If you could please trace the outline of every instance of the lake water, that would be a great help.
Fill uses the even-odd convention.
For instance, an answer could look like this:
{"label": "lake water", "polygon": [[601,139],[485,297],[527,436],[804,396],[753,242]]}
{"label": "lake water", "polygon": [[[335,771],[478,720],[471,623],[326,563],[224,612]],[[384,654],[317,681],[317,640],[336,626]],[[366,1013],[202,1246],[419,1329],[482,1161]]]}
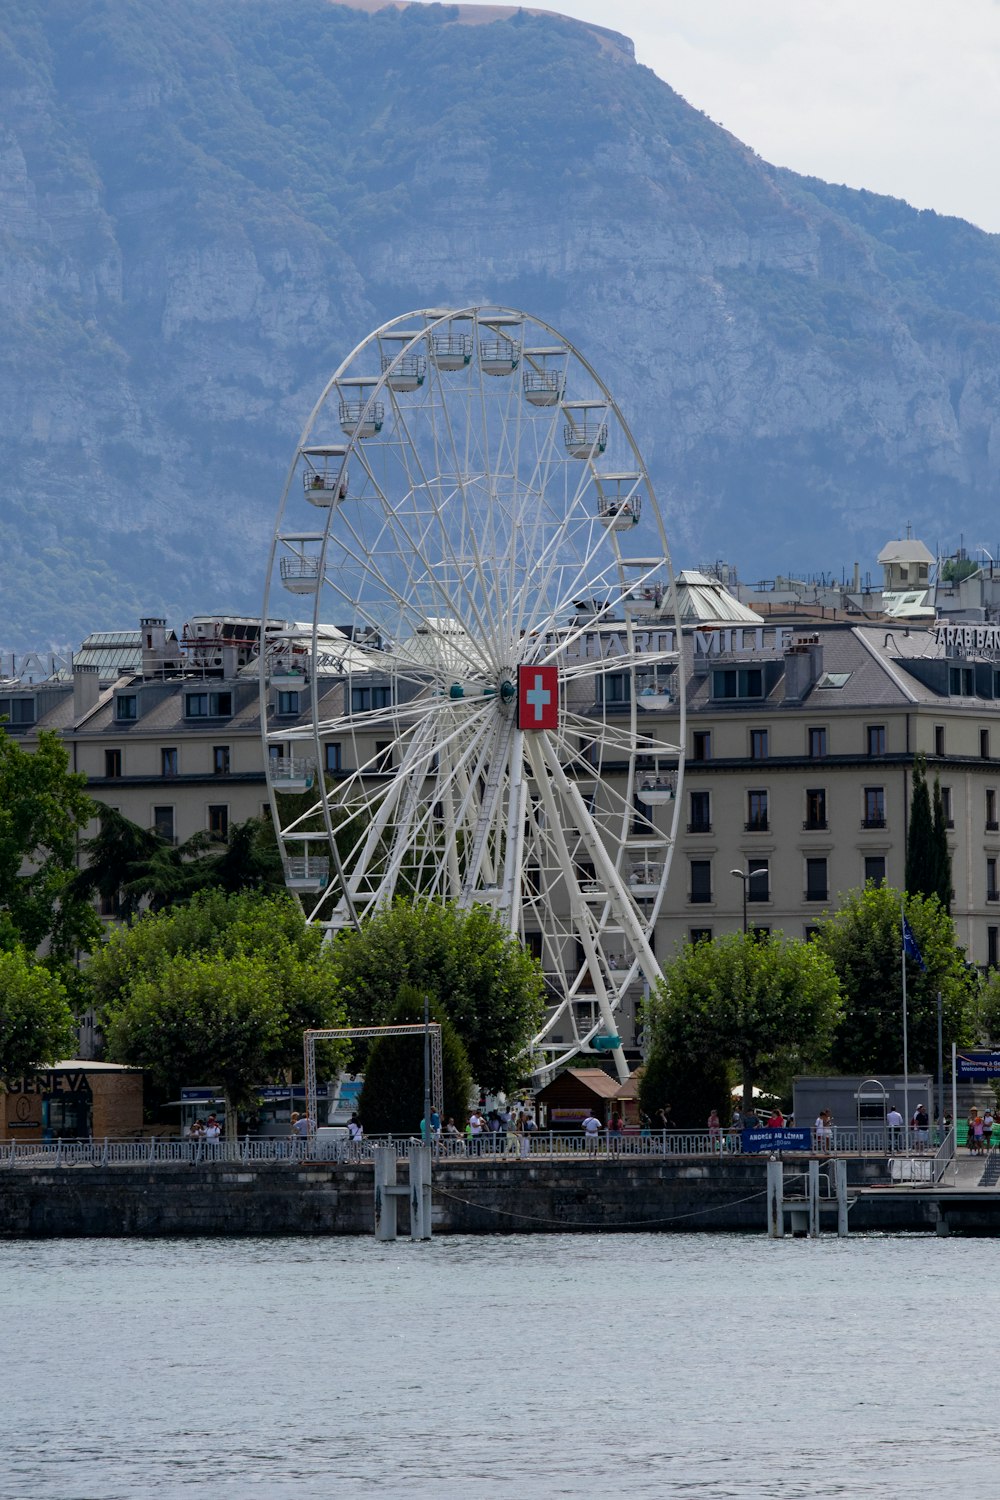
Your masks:
{"label": "lake water", "polygon": [[615,1236],[444,1237],[423,1245],[356,1239],[6,1242],[0,1245],[0,1284],[5,1380],[0,1416],[1,1500],[169,1500],[378,1496],[465,1500],[536,1497],[814,1497],[938,1489],[971,1497],[997,1474],[1000,1455],[995,1419],[997,1279],[995,1241],[876,1236],[811,1242],[740,1236],[626,1234]]}

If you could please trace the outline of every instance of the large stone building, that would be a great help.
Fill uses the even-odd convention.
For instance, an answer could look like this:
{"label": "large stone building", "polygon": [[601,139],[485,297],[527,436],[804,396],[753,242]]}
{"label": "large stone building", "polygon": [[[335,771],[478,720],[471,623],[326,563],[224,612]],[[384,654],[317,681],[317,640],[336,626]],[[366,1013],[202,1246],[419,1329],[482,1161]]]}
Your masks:
{"label": "large stone building", "polygon": [[[686,766],[680,792],[683,811],[666,898],[653,938],[662,959],[681,941],[738,929],[746,916],[749,926],[806,937],[843,892],[874,879],[902,886],[914,755],[922,754],[941,784],[953,857],[954,913],[959,939],[980,967],[1000,963],[1000,626],[958,624],[933,628],[862,620],[813,621],[807,627],[763,622],[717,598],[717,608],[684,629],[681,662],[687,697]],[[204,830],[223,837],[234,824],[267,811],[256,660],[259,622],[205,616],[186,625],[179,639],[159,620],[144,620],[140,631],[89,639],[71,667],[44,680],[0,686],[0,707],[12,732],[30,744],[40,727],[58,730],[95,797],[174,841]],[[310,683],[308,674],[271,673],[271,725],[307,731],[313,690],[326,705],[343,690],[333,678]],[[381,755],[382,774],[391,775],[392,745],[365,745],[363,728],[345,745],[327,745],[323,771],[329,778],[344,774],[349,754]],[[668,742],[678,734],[675,704],[649,712]],[[620,1029],[627,1045],[636,1042],[634,1004],[627,1006]]]}

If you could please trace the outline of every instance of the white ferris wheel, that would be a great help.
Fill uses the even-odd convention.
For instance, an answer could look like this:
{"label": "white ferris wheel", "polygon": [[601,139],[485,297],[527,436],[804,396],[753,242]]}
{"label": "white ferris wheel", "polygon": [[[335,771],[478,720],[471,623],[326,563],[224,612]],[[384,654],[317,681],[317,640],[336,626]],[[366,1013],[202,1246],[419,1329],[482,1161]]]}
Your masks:
{"label": "white ferris wheel", "polygon": [[[270,799],[289,888],[298,893],[308,918],[334,933],[402,894],[489,905],[542,961],[550,1005],[533,1060],[543,1074],[582,1050],[610,1051],[622,1078],[628,1071],[617,1027],[646,987],[661,977],[651,938],[664,897],[679,813],[684,737],[679,621],[666,533],[637,447],[608,388],[570,342],[538,319],[513,309],[471,308],[415,311],[375,330],[344,360],[319,397],[292,459],[280,504],[264,592],[261,706]],[[299,602],[303,619],[276,620],[289,612],[280,584]]]}

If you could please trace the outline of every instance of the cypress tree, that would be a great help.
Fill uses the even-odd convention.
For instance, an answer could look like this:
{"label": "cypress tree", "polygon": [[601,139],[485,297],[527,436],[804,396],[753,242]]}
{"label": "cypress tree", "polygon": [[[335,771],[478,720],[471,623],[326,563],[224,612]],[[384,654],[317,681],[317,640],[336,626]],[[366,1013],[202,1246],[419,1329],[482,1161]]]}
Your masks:
{"label": "cypress tree", "polygon": [[932,831],[935,874],[936,879],[935,890],[944,909],[950,914],[952,891],[952,870],[951,855],[948,845],[945,813],[939,778],[935,776],[933,799],[933,826]]}
{"label": "cypress tree", "polygon": [[[404,1133],[417,1134],[423,1113],[423,1043],[421,1037],[412,1035],[402,1038],[381,1037],[372,1042],[367,1058],[358,1111],[367,1134]],[[472,1091],[472,1080],[465,1048],[439,1001],[433,996],[429,1008],[430,1020],[441,1024],[443,1076],[443,1119],[453,1116],[460,1132],[464,1126]],[[405,984],[400,987],[396,1002],[386,1020],[389,1025],[422,1023],[424,1014],[423,994],[418,988]]]}
{"label": "cypress tree", "polygon": [[931,801],[926,779],[924,756],[917,756],[914,761],[910,816],[906,850],[905,887],[907,894],[927,896],[938,893],[938,863],[934,835]]}

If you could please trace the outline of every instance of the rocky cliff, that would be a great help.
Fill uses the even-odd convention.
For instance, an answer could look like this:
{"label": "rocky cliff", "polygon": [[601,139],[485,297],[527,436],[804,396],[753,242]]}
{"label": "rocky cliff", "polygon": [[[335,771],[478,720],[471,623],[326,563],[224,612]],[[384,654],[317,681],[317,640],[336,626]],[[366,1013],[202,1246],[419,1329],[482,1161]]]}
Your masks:
{"label": "rocky cliff", "polygon": [[625,39],[553,16],[501,10],[488,24],[464,25],[461,7],[360,10],[307,0],[8,0],[0,22],[0,542],[5,560],[0,645],[70,643],[86,630],[131,623],[139,613],[258,608],[265,552],[285,466],[312,400],[342,354],[372,327],[410,306],[481,300],[527,307],[571,336],[612,386],[638,435],[681,563],[728,555],[747,577],[870,561],[907,520],[931,544],[990,540],[1000,438],[1000,241],[964,223],[771,168],[635,62]]}

